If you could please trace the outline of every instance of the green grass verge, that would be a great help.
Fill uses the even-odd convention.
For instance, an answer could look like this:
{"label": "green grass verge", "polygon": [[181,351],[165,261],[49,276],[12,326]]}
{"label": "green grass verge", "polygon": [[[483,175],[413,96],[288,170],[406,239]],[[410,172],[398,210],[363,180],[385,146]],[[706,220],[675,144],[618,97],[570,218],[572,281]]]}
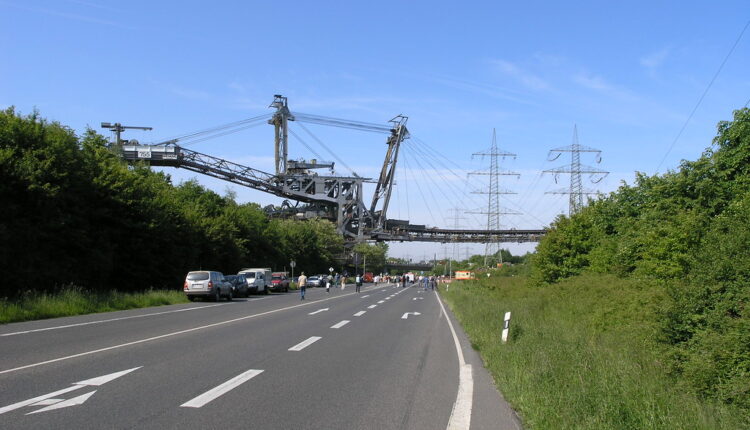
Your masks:
{"label": "green grass verge", "polygon": [[[659,288],[636,281],[601,275],[585,275],[545,287],[528,287],[525,276],[501,277],[456,284],[447,291],[441,286],[440,291],[454,312],[506,398],[522,417],[525,427],[537,429],[748,429],[749,423],[740,411],[729,406],[700,399],[668,373],[667,352],[657,340],[659,334],[658,313],[666,297]],[[505,311],[512,311],[510,339],[504,346],[500,341]]]}
{"label": "green grass verge", "polygon": [[129,309],[183,303],[189,302],[182,291],[168,290],[152,290],[136,293],[124,293],[115,291],[103,292],[91,292],[75,287],[66,287],[55,293],[27,293],[17,300],[13,301],[0,299],[0,323],[6,323],[85,314]]}

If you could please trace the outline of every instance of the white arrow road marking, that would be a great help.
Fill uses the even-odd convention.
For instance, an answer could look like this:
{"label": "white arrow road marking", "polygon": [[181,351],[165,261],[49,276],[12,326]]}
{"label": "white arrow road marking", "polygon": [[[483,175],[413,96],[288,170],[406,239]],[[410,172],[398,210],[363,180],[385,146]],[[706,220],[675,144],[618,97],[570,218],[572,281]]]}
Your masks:
{"label": "white arrow road marking", "polygon": [[422,314],[418,313],[420,312],[407,312],[406,314],[405,312],[401,318],[402,319],[408,319],[409,314],[417,316]]}
{"label": "white arrow road marking", "polygon": [[378,306],[375,304],[368,306],[368,309],[372,309]]}
{"label": "white arrow road marking", "polygon": [[95,390],[90,392],[64,401],[58,402],[52,405],[46,407],[26,414],[27,415],[35,414],[37,413],[54,410],[72,406],[81,405],[93,395],[97,390]]}
{"label": "white arrow road marking", "polygon": [[367,312],[365,311],[360,311],[356,313],[352,316],[356,316],[358,317],[364,314],[365,313]]}
{"label": "white arrow road marking", "polygon": [[413,298],[413,301],[419,300],[423,300],[423,297],[417,297]]}
{"label": "white arrow road marking", "polygon": [[338,323],[330,327],[330,328],[335,329],[341,328],[342,327],[350,322],[349,320],[343,320]]}
{"label": "white arrow road marking", "polygon": [[64,399],[47,399],[33,404],[33,406],[47,406],[55,404],[64,401]]}
{"label": "white arrow road marking", "polygon": [[314,315],[321,312],[327,311],[330,309],[328,308],[324,308],[310,313],[307,314],[309,315]]}
{"label": "white arrow road marking", "polygon": [[262,373],[265,370],[250,369],[210,390],[182,404],[181,407],[186,407],[199,408],[237,387],[243,383]]}
{"label": "white arrow road marking", "polygon": [[[53,399],[57,396],[83,388],[87,386],[100,386],[133,371],[141,368],[142,366],[86,380],[74,383],[72,386],[50,393],[20,402],[0,408],[0,415],[7,412],[27,406],[39,405],[40,406],[53,404],[51,402],[59,399]],[[72,401],[73,399],[66,401],[60,400],[56,404]],[[75,404],[69,404],[61,407],[72,406]]]}
{"label": "white arrow road marking", "polygon": [[321,339],[321,337],[316,336],[312,336],[306,340],[288,349],[290,351],[300,351],[315,342]]}

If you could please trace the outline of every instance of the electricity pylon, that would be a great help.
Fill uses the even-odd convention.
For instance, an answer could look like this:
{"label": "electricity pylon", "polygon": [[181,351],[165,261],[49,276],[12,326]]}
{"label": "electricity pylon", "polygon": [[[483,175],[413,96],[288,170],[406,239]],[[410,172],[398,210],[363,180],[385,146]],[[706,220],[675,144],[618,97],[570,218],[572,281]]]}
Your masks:
{"label": "electricity pylon", "polygon": [[574,125],[573,143],[571,145],[550,150],[548,157],[548,161],[553,161],[560,157],[564,152],[571,152],[571,162],[570,166],[564,166],[552,169],[544,170],[544,173],[554,173],[556,183],[559,174],[570,174],[570,185],[568,189],[562,189],[548,192],[545,194],[569,194],[569,216],[579,212],[583,206],[583,195],[597,194],[594,190],[587,189],[582,186],[581,174],[585,173],[589,175],[592,183],[599,183],[609,172],[597,169],[593,167],[581,164],[580,157],[581,152],[596,153],[595,159],[597,164],[601,162],[601,150],[581,145],[578,142],[577,125]]}
{"label": "electricity pylon", "polygon": [[[493,127],[492,144],[489,152],[481,152],[472,154],[472,158],[477,157],[485,158],[489,156],[490,162],[490,167],[488,171],[482,171],[470,172],[469,175],[484,175],[489,176],[489,186],[487,190],[476,190],[471,192],[474,194],[486,194],[488,197],[488,205],[486,211],[472,211],[467,213],[487,215],[487,231],[500,230],[500,215],[519,214],[519,213],[500,206],[499,201],[499,196],[506,194],[516,194],[515,192],[499,187],[499,180],[500,176],[520,176],[519,173],[506,171],[499,168],[499,163],[498,159],[509,157],[516,157],[516,154],[498,150],[496,136],[496,131]],[[500,248],[500,244],[496,242],[486,242],[485,247],[485,256],[484,263],[487,267],[489,257],[498,252]]]}
{"label": "electricity pylon", "polygon": [[[460,216],[462,211],[459,207],[454,207],[448,211],[452,214],[451,216],[453,220],[453,228],[457,231],[460,227],[460,221],[467,219]],[[449,274],[452,273],[452,261],[455,260],[457,261],[457,253],[458,243],[453,240],[452,250],[452,254],[449,259]]]}

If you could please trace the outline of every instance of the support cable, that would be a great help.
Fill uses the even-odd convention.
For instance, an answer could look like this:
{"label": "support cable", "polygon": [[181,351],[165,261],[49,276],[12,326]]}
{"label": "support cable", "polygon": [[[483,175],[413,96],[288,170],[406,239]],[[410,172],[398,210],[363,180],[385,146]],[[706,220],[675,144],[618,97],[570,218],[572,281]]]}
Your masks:
{"label": "support cable", "polygon": [[314,155],[320,160],[322,161],[323,157],[314,150],[311,146],[307,144],[308,143],[292,130],[288,129],[289,133],[293,136],[309,150]]}
{"label": "support cable", "polygon": [[[415,144],[410,144],[413,149],[421,154],[425,160],[433,169],[443,182],[447,185],[447,190],[451,191],[456,197],[456,202],[463,202],[468,198],[472,204],[477,204],[473,197],[465,192],[468,187],[467,181],[464,178],[457,176],[464,184],[464,190],[457,188],[452,181],[447,178],[440,173],[440,169],[430,162],[430,158],[439,163],[439,160]],[[481,226],[481,220],[480,222],[475,214],[471,214],[477,224]],[[437,187],[440,188],[446,189],[445,187]]]}
{"label": "support cable", "polygon": [[238,127],[256,122],[262,122],[271,118],[272,114],[264,114],[255,117],[249,118],[228,123],[192,132],[186,134],[173,136],[161,141],[181,140],[179,141],[189,140],[195,137],[206,134],[217,132],[231,128]]}
{"label": "support cable", "polygon": [[340,158],[326,145],[306,127],[301,122],[296,124],[300,127],[320,145],[324,149],[339,163],[346,168],[351,172],[353,176],[358,177],[360,176],[348,165]]}
{"label": "support cable", "polygon": [[187,142],[179,140],[181,147],[185,147],[208,140],[227,135],[259,126],[264,124],[264,122],[258,122],[256,123],[250,124],[242,127],[210,135],[195,139],[187,139]]}
{"label": "support cable", "polygon": [[[415,179],[415,183],[425,205],[432,220],[434,225],[437,225],[433,213],[427,200],[419,184],[419,180]],[[404,163],[406,168],[410,170],[408,158],[412,155],[407,151],[405,151]],[[423,174],[419,176],[424,176]]]}
{"label": "support cable", "polygon": [[[421,152],[421,153],[425,159],[432,167],[441,178],[444,183],[448,185],[448,189],[454,192],[457,197],[457,201],[464,202],[467,198],[471,204],[476,205],[475,198],[466,192],[468,188],[468,182],[464,177],[456,176],[464,183],[464,189],[462,190],[454,185],[452,181],[445,177],[440,173],[440,169],[436,168],[433,164],[429,162],[429,158],[439,163],[439,160],[428,152],[429,148],[426,150],[415,145],[414,149]],[[474,220],[478,225],[482,225],[482,222],[478,219],[476,214],[470,214]]]}

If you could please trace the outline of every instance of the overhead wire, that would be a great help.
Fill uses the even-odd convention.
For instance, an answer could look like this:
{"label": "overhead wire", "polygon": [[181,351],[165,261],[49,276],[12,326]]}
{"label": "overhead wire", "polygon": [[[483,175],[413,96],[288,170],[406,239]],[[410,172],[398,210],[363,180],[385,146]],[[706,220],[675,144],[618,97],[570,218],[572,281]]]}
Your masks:
{"label": "overhead wire", "polygon": [[657,173],[674,147],[707,94],[722,70],[724,66],[736,48],[745,32],[750,24],[750,20],[748,20],[734,43],[710,81],[680,129],[678,133],[670,145],[667,151],[656,168],[656,173]]}
{"label": "overhead wire", "polygon": [[257,122],[238,128],[197,138],[181,140],[178,139],[178,143],[183,147],[193,145],[197,143],[235,133],[255,127],[264,124],[261,122]]}

